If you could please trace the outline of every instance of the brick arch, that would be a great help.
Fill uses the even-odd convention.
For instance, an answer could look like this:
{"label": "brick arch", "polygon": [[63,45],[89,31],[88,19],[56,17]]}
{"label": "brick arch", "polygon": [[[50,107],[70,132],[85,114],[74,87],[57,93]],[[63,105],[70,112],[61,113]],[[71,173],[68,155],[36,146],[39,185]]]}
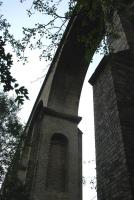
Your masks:
{"label": "brick arch", "polygon": [[[88,53],[84,43],[79,42],[77,37],[75,36],[78,34],[90,34],[95,28],[94,24],[95,26],[96,21],[101,21],[101,17],[97,18],[94,22],[94,23],[90,20],[81,16],[79,16],[71,22],[73,25],[69,27],[71,29],[66,32],[68,34],[64,40],[62,51],[57,55],[56,59],[57,59],[55,63],[50,67],[50,71],[55,71],[53,75],[53,79],[51,83],[51,88],[49,92],[49,95],[47,105],[48,107],[63,113],[72,114],[77,116],[78,114],[79,102],[82,88],[83,84],[89,64],[91,60],[87,55]],[[95,41],[94,46],[92,49],[91,54],[93,55],[102,39],[103,30],[100,30],[100,32],[98,35],[98,40]],[[76,29],[83,20],[87,22],[89,25],[88,29],[84,31]],[[101,9],[100,12],[102,12]]]}
{"label": "brick arch", "polygon": [[[87,50],[85,46],[76,36],[77,35],[87,36],[94,30],[97,20],[92,19],[88,19],[88,23],[89,25],[86,30],[82,27],[83,21],[87,21],[87,17],[83,15],[74,16],[71,19],[66,30],[50,68],[39,94],[27,124],[27,131],[28,135],[32,134],[33,140],[29,140],[29,150],[27,154],[29,161],[27,171],[27,175],[25,184],[26,192],[30,196],[26,199],[51,200],[82,200],[82,184],[81,180],[82,174],[82,136],[77,126],[79,122],[78,111],[79,101],[82,87],[86,73],[90,60],[86,60]],[[98,38],[92,49],[92,55],[94,53],[98,44],[102,37],[102,32],[100,31]],[[68,137],[68,141],[63,134],[54,134],[51,140],[51,144],[49,145],[50,137],[51,133],[65,133]],[[67,156],[68,142],[69,144],[69,156]],[[67,171],[66,173],[66,167],[68,164]],[[31,132],[31,127],[34,127]],[[56,163],[58,159],[58,166]],[[40,116],[42,117],[40,121]]]}

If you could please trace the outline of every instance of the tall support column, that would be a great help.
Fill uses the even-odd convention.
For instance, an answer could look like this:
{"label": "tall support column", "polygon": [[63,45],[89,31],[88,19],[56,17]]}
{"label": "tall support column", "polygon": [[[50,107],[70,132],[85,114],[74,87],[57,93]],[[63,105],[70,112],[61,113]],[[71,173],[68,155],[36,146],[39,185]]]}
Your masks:
{"label": "tall support column", "polygon": [[113,21],[113,32],[117,34],[117,38],[113,37],[109,38],[109,45],[111,52],[110,56],[105,56],[90,79],[90,83],[93,85],[94,103],[95,129],[96,154],[97,182],[98,200],[130,200],[134,199],[134,157],[133,159],[134,151],[134,123],[133,119],[134,113],[134,25],[133,21],[134,11],[134,3],[132,0],[127,2],[125,1],[118,1],[120,4],[120,9],[117,9],[114,14]]}
{"label": "tall support column", "polygon": [[[23,163],[23,169],[18,166],[18,169],[11,172],[15,172],[15,174],[9,174],[13,180],[11,181],[8,179],[5,186],[3,192],[2,200],[24,200],[22,199],[29,200],[81,200],[82,198],[82,133],[77,126],[81,119],[80,117],[58,112],[52,109],[43,106],[36,117],[38,123],[31,129],[32,133],[30,138],[27,140],[32,143],[28,145],[28,141],[23,149],[23,153],[21,161],[21,166]],[[28,165],[25,163],[29,154]],[[24,188],[21,183],[24,179]],[[17,183],[19,179],[20,185]],[[24,152],[25,148],[28,151]],[[11,186],[7,184],[14,184]],[[8,188],[10,189],[8,192]]]}
{"label": "tall support column", "polygon": [[[38,200],[36,199],[45,200],[43,199],[50,200],[72,200],[76,199],[81,200],[82,198],[82,190],[81,192],[82,184],[81,176],[82,174],[82,169],[81,165],[82,161],[82,152],[81,148],[82,144],[82,137],[81,132],[77,129],[77,124],[80,120],[80,118],[69,115],[62,114],[55,111],[51,109],[45,108],[43,110],[43,114],[39,129],[37,134],[39,139],[37,144],[37,141],[35,141],[35,144],[32,144],[31,155],[31,161],[29,164],[29,168],[27,172],[26,186],[28,186],[28,183],[32,183],[32,185],[29,189],[30,193],[29,194],[29,199],[32,200]],[[33,158],[34,160],[34,166],[33,163]],[[29,172],[32,170],[32,173]]]}
{"label": "tall support column", "polygon": [[90,79],[90,83],[93,85],[94,103],[95,129],[96,154],[97,176],[97,181],[98,199],[101,200],[126,200],[130,200],[134,199],[134,144],[134,77],[134,61],[133,54],[131,50],[126,50],[109,56],[104,57],[97,69]]}

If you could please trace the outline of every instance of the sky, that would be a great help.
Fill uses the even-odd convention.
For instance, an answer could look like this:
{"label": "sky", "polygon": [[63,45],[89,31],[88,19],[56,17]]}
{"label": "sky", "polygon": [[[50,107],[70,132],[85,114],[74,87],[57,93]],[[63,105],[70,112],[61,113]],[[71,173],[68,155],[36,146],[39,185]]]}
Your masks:
{"label": "sky", "polygon": [[[90,178],[95,176],[95,154],[94,133],[94,129],[93,106],[93,101],[92,86],[88,82],[89,78],[102,58],[102,55],[94,55],[93,61],[90,65],[84,83],[81,95],[79,109],[79,116],[83,117],[78,127],[83,131],[83,174],[86,178],[86,183],[83,187],[83,200],[96,200],[96,193],[94,189],[91,189]],[[29,94],[30,100],[25,103],[19,115],[22,121],[26,122],[27,121],[34,103],[39,92],[42,83],[44,79],[48,69],[48,63],[43,60],[40,62],[39,57],[40,51],[38,50],[31,51],[27,49],[27,53],[29,56],[29,62],[24,66],[21,62],[18,62],[16,57],[13,52],[13,58],[14,64],[12,70],[12,74],[17,79],[20,84],[25,86],[29,90]],[[15,36],[15,37],[19,39],[22,37],[22,33],[21,26],[31,27],[35,23],[39,22],[44,22],[46,18],[45,16],[36,15],[31,18],[27,18],[26,9],[30,7],[32,0],[26,0],[23,4],[19,3],[19,0],[4,0],[4,4],[0,11],[11,24],[11,31]],[[12,50],[10,46],[7,46],[7,51],[11,52]],[[64,10],[65,2],[64,4],[61,10]]]}

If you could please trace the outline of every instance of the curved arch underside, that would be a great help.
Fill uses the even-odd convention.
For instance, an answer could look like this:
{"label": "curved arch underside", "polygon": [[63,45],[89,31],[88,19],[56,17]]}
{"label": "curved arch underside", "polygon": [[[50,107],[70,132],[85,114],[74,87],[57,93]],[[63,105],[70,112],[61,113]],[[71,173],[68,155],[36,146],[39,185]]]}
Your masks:
{"label": "curved arch underside", "polygon": [[[79,122],[78,113],[79,100],[82,87],[86,73],[90,60],[87,59],[87,52],[86,43],[83,43],[79,38],[85,37],[85,41],[90,37],[87,37],[95,31],[93,31],[102,19],[98,16],[94,20],[94,16],[90,18],[82,14],[75,16],[73,16],[68,25],[66,30],[47,75],[39,94],[32,112],[26,127],[27,143],[25,140],[26,151],[23,150],[21,158],[19,162],[25,164],[23,172],[18,166],[17,172],[19,179],[22,184],[26,189],[26,195],[29,195],[30,199],[49,200],[81,200],[82,198],[82,180],[81,182],[82,174],[82,135],[77,126],[78,122]],[[51,140],[54,133],[61,133],[68,139],[68,143],[63,146],[67,146],[65,149],[60,142],[55,147],[55,139]],[[55,159],[55,155],[65,157],[66,149],[68,148],[67,158],[68,170],[67,174],[64,175],[65,167],[61,165],[62,163],[59,158],[60,167]],[[58,177],[59,185],[54,184],[52,188],[51,182],[52,178],[51,174],[56,174],[55,171],[59,173],[61,167],[63,174]],[[92,48],[91,46],[90,56],[93,55],[102,37],[102,29],[97,34],[98,39]],[[86,28],[83,28],[83,20],[87,24]],[[62,177],[66,177],[65,184]],[[47,176],[49,181],[46,183]],[[50,171],[47,170],[50,165]],[[63,188],[61,187],[63,182],[64,183]],[[56,177],[53,181],[57,181]],[[95,37],[97,35],[91,35]]]}
{"label": "curved arch underside", "polygon": [[[43,106],[57,111],[59,112],[76,116],[78,115],[78,110],[79,102],[81,91],[87,70],[90,62],[94,53],[102,38],[103,34],[103,29],[100,29],[99,33],[95,33],[96,27],[102,24],[102,20],[103,16],[100,4],[100,15],[96,15],[96,20],[93,15],[93,17],[88,17],[82,14],[75,16],[70,20],[57,51],[51,65],[41,89],[36,101],[36,102],[29,120],[32,119],[37,106],[40,101],[43,101]],[[86,42],[90,37],[95,41],[93,45],[90,50],[90,58],[88,59],[89,48],[86,47]],[[86,25],[83,29],[83,21],[84,21]],[[84,36],[84,43],[81,38],[83,38]]]}
{"label": "curved arch underside", "polygon": [[[40,122],[38,127],[39,129],[34,134],[39,139],[38,147],[36,141],[30,151],[30,157],[37,152],[35,159],[36,159],[34,166],[31,163],[30,168],[34,168],[32,178],[32,174],[28,179],[29,173],[27,173],[26,184],[30,179],[32,183],[30,189],[31,198],[35,198],[37,195],[39,200],[43,200],[43,195],[46,200],[52,199],[53,200],[57,199],[70,200],[82,200],[82,180],[81,182],[82,174],[82,138],[81,131],[79,131],[77,125],[80,119],[78,116],[78,108],[81,91],[90,60],[91,59],[87,59],[87,51],[86,44],[82,42],[79,38],[85,36],[85,40],[88,39],[89,34],[96,28],[96,22],[99,26],[99,20],[103,20],[100,17],[96,19],[90,19],[83,15],[75,16],[70,20],[60,45],[57,51],[42,87],[28,122],[28,124],[32,124],[32,122],[40,101],[44,103],[40,111]],[[55,145],[55,141],[51,139],[54,133],[63,133],[68,140],[68,145],[59,143]],[[96,42],[90,52],[90,56],[93,55],[102,37],[102,31],[101,29]],[[57,162],[58,156],[64,157],[65,166],[67,163],[68,169],[67,173],[60,159]],[[83,29],[82,22],[85,21],[87,25],[86,29]],[[66,150],[68,148],[67,158],[65,158]],[[52,178],[54,174],[56,178]],[[28,128],[27,131],[29,135]],[[60,170],[62,174],[59,173]]]}

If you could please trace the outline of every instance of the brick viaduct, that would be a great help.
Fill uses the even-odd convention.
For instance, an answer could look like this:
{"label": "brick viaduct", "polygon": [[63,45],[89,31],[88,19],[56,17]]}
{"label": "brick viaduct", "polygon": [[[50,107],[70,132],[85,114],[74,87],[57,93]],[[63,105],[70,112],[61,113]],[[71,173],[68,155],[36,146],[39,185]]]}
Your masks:
{"label": "brick viaduct", "polygon": [[[85,76],[90,60],[85,59],[86,51],[84,44],[75,36],[89,34],[95,27],[101,17],[87,19],[82,13],[81,15],[72,17],[63,36],[62,40],[56,53],[38,96],[27,124],[25,132],[26,136],[19,159],[16,155],[11,172],[8,173],[2,188],[2,200],[82,200],[82,134],[77,125],[81,119],[78,115],[79,100],[82,87]],[[118,39],[112,40],[110,46],[113,50],[112,53],[104,57],[89,81],[93,85],[95,125],[96,158],[97,170],[97,190],[98,200],[134,200],[134,20],[132,24],[128,14],[134,10],[133,3],[128,1],[126,5],[127,12],[122,14],[121,12],[115,14],[114,18],[115,24],[114,26],[120,36]],[[92,51],[93,55],[102,38],[102,29],[98,35],[98,39]],[[83,30],[81,26],[82,22],[87,20],[89,26],[87,30]]]}

